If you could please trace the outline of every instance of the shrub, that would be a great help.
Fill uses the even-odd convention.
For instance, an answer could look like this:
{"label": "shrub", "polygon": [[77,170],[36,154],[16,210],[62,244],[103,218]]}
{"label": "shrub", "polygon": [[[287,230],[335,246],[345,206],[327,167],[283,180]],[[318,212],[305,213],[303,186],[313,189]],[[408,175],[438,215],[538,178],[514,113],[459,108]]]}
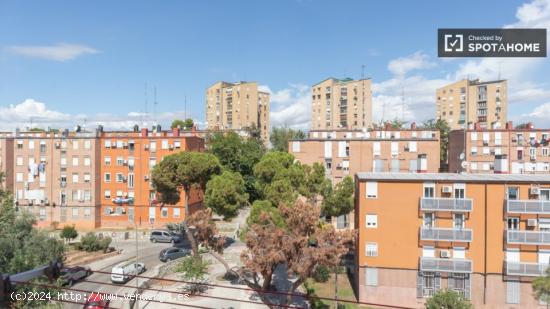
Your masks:
{"label": "shrub", "polygon": [[177,265],[175,269],[176,272],[182,272],[181,278],[188,282],[184,288],[184,291],[192,295],[204,292],[208,286],[202,284],[208,282],[205,278],[208,268],[208,264],[202,261],[201,257],[189,256],[181,259],[181,260]]}
{"label": "shrub", "polygon": [[66,242],[70,242],[70,241],[75,239],[78,235],[78,233],[75,228],[74,226],[64,226],[62,230],[60,232],[60,237],[66,241]]}
{"label": "shrub", "polygon": [[315,272],[313,275],[313,279],[317,282],[326,282],[328,281],[330,277],[330,273],[329,269],[325,266],[320,266]]}
{"label": "shrub", "polygon": [[90,232],[81,238],[81,242],[75,245],[76,249],[83,251],[90,252],[102,250],[106,253],[112,240],[110,237],[105,237],[100,239],[96,234]]}

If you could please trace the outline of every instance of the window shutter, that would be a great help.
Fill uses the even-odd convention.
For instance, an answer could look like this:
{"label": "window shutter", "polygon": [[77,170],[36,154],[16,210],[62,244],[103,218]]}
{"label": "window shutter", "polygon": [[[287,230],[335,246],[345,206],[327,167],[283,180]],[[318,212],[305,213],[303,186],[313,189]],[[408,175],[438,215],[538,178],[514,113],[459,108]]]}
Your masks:
{"label": "window shutter", "polygon": [[434,290],[437,291],[441,289],[441,277],[440,273],[436,273],[435,275],[434,282]]}
{"label": "window shutter", "polygon": [[519,291],[519,281],[507,281],[507,289],[506,302],[510,304],[519,304],[520,300]]}
{"label": "window shutter", "polygon": [[470,276],[468,275],[465,279],[465,289],[464,294],[465,292],[465,298],[469,300],[470,300],[471,291],[471,287]]}
{"label": "window shutter", "polygon": [[417,298],[422,298],[423,296],[423,281],[422,272],[418,272],[417,279]]}

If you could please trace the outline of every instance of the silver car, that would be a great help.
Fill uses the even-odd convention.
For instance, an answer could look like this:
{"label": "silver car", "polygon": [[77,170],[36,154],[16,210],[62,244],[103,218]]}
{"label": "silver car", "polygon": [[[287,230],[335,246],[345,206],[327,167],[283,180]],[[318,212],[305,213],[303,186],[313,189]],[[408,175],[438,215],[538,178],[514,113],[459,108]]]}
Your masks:
{"label": "silver car", "polygon": [[182,238],[178,235],[174,233],[172,233],[168,231],[162,231],[156,230],[151,232],[150,237],[150,241],[154,243],[158,242],[162,242],[177,243],[181,242]]}
{"label": "silver car", "polygon": [[166,248],[160,251],[159,255],[159,259],[163,262],[165,262],[177,259],[185,256],[190,255],[190,250],[182,248],[170,247],[172,248]]}

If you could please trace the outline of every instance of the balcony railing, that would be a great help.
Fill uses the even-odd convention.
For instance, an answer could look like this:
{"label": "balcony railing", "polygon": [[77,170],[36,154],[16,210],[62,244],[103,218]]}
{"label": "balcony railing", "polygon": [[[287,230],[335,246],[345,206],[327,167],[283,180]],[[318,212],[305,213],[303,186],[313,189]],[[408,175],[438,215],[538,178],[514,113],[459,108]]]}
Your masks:
{"label": "balcony railing", "polygon": [[541,263],[532,263],[510,262],[506,262],[506,275],[523,276],[540,276],[545,274],[545,272],[549,265]]}
{"label": "balcony railing", "polygon": [[443,272],[466,273],[471,273],[473,268],[473,264],[471,260],[465,259],[451,259],[439,258],[421,257],[420,262],[420,267],[421,271],[438,272]]}
{"label": "balcony railing", "polygon": [[421,227],[420,234],[420,240],[447,241],[472,242],[473,232],[471,229],[451,228],[435,228]]}
{"label": "balcony railing", "polygon": [[507,243],[512,244],[517,244],[538,245],[550,245],[550,232],[534,231],[507,230]]}
{"label": "balcony railing", "polygon": [[426,211],[445,211],[464,212],[468,212],[472,211],[473,207],[473,203],[472,199],[443,198],[421,198],[421,210]]}
{"label": "balcony railing", "polygon": [[550,201],[544,200],[507,200],[507,212],[512,213],[518,213],[539,214],[550,214]]}

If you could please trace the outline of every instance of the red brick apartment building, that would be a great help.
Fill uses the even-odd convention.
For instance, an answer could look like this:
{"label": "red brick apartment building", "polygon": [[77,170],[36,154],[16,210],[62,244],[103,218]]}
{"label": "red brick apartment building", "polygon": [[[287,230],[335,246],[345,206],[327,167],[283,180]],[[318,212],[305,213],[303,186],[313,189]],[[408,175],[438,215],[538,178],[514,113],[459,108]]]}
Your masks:
{"label": "red brick apartment building", "polygon": [[360,301],[390,305],[423,308],[426,300],[437,290],[446,288],[459,292],[471,301],[476,308],[547,308],[534,299],[531,285],[532,279],[544,274],[550,262],[550,175],[500,174],[486,175],[478,174],[434,173],[419,174],[405,173],[358,173],[355,177],[355,225],[358,232],[358,243],[356,251],[355,285]]}
{"label": "red brick apartment building", "polygon": [[505,173],[520,174],[524,173],[537,174],[550,174],[550,129],[535,129],[530,123],[526,129],[515,129],[510,121],[504,129],[484,129],[477,125],[472,129],[451,131],[449,138],[449,172],[486,173]]}

